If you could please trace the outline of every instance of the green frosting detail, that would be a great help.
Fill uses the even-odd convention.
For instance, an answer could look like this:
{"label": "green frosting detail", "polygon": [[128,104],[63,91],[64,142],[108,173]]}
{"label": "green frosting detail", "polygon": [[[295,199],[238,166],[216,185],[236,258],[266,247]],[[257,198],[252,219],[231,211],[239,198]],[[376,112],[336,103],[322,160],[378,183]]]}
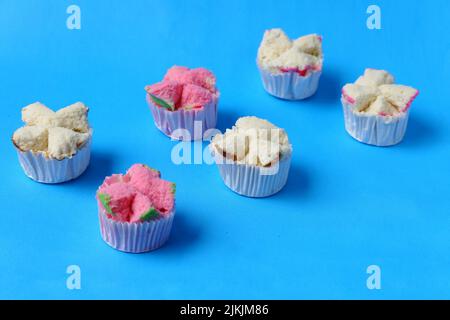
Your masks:
{"label": "green frosting detail", "polygon": [[104,208],[109,214],[114,216],[115,215],[112,210],[109,204],[111,200],[111,198],[110,196],[106,194],[98,193],[98,198],[102,204]]}
{"label": "green frosting detail", "polygon": [[174,183],[172,183],[171,189],[171,193],[174,194],[175,194],[176,190],[176,184]]}
{"label": "green frosting detail", "polygon": [[159,214],[156,209],[152,207],[146,213],[142,214],[142,216],[140,218],[141,221],[146,221],[150,220],[159,216]]}
{"label": "green frosting detail", "polygon": [[174,111],[174,108],[172,106],[162,99],[161,99],[150,93],[149,94],[149,95],[153,102],[159,106],[160,106],[167,109],[171,111]]}

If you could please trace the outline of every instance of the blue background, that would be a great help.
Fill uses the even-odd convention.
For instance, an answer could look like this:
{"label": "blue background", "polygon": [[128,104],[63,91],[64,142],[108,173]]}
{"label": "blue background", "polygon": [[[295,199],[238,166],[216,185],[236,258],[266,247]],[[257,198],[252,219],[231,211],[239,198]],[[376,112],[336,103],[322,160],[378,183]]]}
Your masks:
{"label": "blue background", "polygon": [[[242,1],[238,0],[208,1],[61,1],[0,0],[0,130],[1,138],[0,298],[178,298],[266,298],[277,299],[320,298],[450,298],[450,170],[450,118],[448,97],[450,66],[449,1],[305,1]],[[171,141],[156,130],[144,98],[144,85],[159,81],[172,64],[209,68],[217,75],[221,96],[218,127],[222,130],[232,125],[239,116],[254,115],[267,119],[287,130],[295,151],[288,184],[278,195],[263,200],[240,197],[224,187],[215,165],[176,165],[171,162],[171,150],[178,142]],[[95,192],[106,175],[122,172],[138,161],[162,170],[163,177],[177,183],[177,214],[169,243],[161,249],[148,254],[126,254],[111,249],[100,239]],[[78,180],[60,185],[46,185],[33,182],[22,173],[9,137],[20,124],[20,108],[38,100],[56,109],[80,100],[90,107],[90,121],[95,131],[90,168]],[[402,144],[382,149],[357,143],[344,130],[339,88],[358,77],[366,67],[389,69],[400,83],[420,88],[421,93],[413,105],[408,131]],[[317,95],[305,101],[289,102],[270,97],[263,89],[255,63],[257,49],[265,28],[282,27],[292,38],[314,32],[324,35],[324,71]],[[66,289],[66,266],[74,264],[82,267],[82,290]],[[368,30],[366,8],[375,2],[382,9],[382,30]],[[373,263],[382,267],[382,290],[368,290],[366,268]],[[81,7],[82,30],[66,29],[67,7],[74,2]]]}

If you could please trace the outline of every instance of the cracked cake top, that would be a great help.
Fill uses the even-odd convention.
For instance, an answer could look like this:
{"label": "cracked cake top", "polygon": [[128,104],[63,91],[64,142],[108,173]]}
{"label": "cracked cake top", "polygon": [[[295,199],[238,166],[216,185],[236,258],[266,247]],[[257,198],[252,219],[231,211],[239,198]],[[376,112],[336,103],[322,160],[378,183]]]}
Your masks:
{"label": "cracked cake top", "polygon": [[351,106],[353,111],[362,114],[384,116],[398,116],[404,114],[408,110],[412,103],[419,93],[417,89],[404,85],[394,84],[395,80],[393,76],[388,72],[384,70],[366,69],[364,75],[358,78],[355,83],[345,85],[342,90],[342,97],[343,101]]}
{"label": "cracked cake top", "polygon": [[18,129],[14,132],[12,140],[15,146],[23,152],[31,151],[35,153],[40,153],[48,158],[60,160],[71,157],[80,149],[85,145],[91,136],[91,130],[87,119],[88,109],[83,103],[79,102],[61,109],[55,112],[39,102],[35,102],[22,109],[22,119],[26,125]]}
{"label": "cracked cake top", "polygon": [[314,71],[321,71],[323,62],[322,45],[322,37],[316,34],[312,34],[300,37],[294,40],[289,39],[282,29],[277,28],[265,31],[262,41],[258,50],[257,60],[260,67],[268,70],[273,73],[292,72],[297,72],[300,76],[305,76]]}

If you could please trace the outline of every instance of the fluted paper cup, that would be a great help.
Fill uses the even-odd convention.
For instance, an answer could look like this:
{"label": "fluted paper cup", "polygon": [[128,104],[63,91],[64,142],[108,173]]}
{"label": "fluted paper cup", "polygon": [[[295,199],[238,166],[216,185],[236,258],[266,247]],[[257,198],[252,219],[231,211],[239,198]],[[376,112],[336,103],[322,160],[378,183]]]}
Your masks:
{"label": "fluted paper cup", "polygon": [[102,238],[109,246],[120,251],[131,253],[142,253],[151,251],[159,248],[165,244],[169,238],[175,213],[175,209],[168,215],[164,217],[160,217],[154,220],[134,223],[126,222],[119,222],[108,218],[100,203],[98,205],[98,213],[100,224],[100,230]]}
{"label": "fluted paper cup", "polygon": [[286,72],[274,74],[263,68],[258,65],[264,89],[270,94],[281,99],[294,100],[302,100],[314,95],[318,88],[321,72],[322,71],[311,71],[305,76],[301,76],[296,72]]}
{"label": "fluted paper cup", "polygon": [[217,120],[218,94],[214,96],[210,103],[200,109],[186,110],[180,110],[170,111],[164,108],[159,107],[155,105],[147,93],[146,99],[151,111],[156,127],[167,136],[177,140],[182,140],[186,141],[199,140],[203,140],[203,135],[208,129],[212,129],[216,127]]}
{"label": "fluted paper cup", "polygon": [[363,113],[357,113],[353,111],[352,106],[342,99],[343,110],[346,130],[353,138],[363,143],[378,146],[391,146],[399,143],[402,141],[406,131],[409,114],[409,108],[406,112],[394,117],[390,117],[374,115],[367,115]]}
{"label": "fluted paper cup", "polygon": [[90,162],[91,146],[91,138],[90,138],[83,147],[77,151],[77,153],[71,157],[60,160],[47,158],[41,153],[35,153],[31,151],[22,151],[16,147],[19,161],[26,175],[33,180],[43,183],[54,184],[66,182],[74,179],[80,176],[87,168]]}
{"label": "fluted paper cup", "polygon": [[243,164],[239,164],[225,158],[212,147],[211,148],[212,153],[219,170],[219,172],[226,186],[236,193],[249,197],[267,197],[278,193],[285,185],[287,181],[289,173],[292,155],[292,151],[282,156],[279,162],[268,168]]}

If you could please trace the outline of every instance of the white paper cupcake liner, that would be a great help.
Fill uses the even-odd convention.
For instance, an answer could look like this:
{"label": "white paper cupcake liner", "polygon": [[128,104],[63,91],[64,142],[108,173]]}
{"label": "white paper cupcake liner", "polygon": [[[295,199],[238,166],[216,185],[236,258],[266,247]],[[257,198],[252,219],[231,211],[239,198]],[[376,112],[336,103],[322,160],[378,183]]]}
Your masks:
{"label": "white paper cupcake liner", "polygon": [[289,100],[302,100],[314,95],[318,87],[321,74],[321,71],[312,71],[306,76],[301,76],[295,72],[289,72],[274,74],[262,68],[258,65],[264,88],[270,94],[276,97]]}
{"label": "white paper cupcake liner", "polygon": [[70,158],[66,158],[62,160],[52,159],[47,158],[41,153],[34,153],[30,151],[24,152],[20,150],[16,147],[19,161],[26,175],[33,180],[43,183],[53,184],[60,183],[72,180],[80,176],[87,168],[90,162],[91,146],[91,137],[88,142]]}
{"label": "white paper cupcake liner", "polygon": [[292,153],[284,155],[278,163],[270,168],[233,163],[230,163],[230,160],[225,158],[217,152],[212,150],[220,174],[226,186],[238,194],[250,197],[267,197],[275,194],[281,190],[285,185],[287,181],[289,173],[292,155]]}
{"label": "white paper cupcake liner", "polygon": [[218,95],[214,97],[210,103],[206,105],[201,109],[189,110],[182,110],[170,111],[164,108],[159,107],[155,105],[147,93],[146,99],[152,113],[155,125],[162,132],[166,135],[174,139],[188,141],[197,140],[201,140],[205,131],[216,127],[217,117]]}
{"label": "white paper cupcake liner", "polygon": [[346,131],[355,139],[363,143],[378,146],[389,146],[397,144],[402,141],[406,131],[409,114],[409,110],[401,115],[394,117],[385,117],[381,116],[360,114],[353,112],[352,106],[343,100],[342,101]]}
{"label": "white paper cupcake liner", "polygon": [[164,245],[169,238],[175,213],[175,209],[166,217],[161,217],[157,219],[149,221],[136,223],[124,222],[119,222],[108,218],[99,203],[99,208],[98,212],[100,224],[100,230],[102,238],[109,246],[120,251],[131,253],[143,253],[157,249]]}

